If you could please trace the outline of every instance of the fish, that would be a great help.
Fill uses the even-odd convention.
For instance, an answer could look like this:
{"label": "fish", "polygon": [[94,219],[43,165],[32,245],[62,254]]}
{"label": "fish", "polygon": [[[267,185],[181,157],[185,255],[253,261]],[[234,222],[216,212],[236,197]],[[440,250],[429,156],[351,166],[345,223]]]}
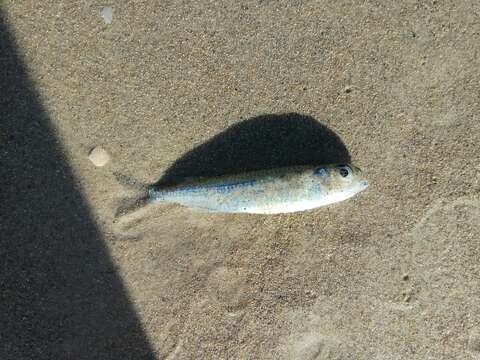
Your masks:
{"label": "fish", "polygon": [[178,204],[205,212],[224,213],[274,214],[298,212],[316,208],[345,200],[354,196],[368,187],[368,182],[360,169],[350,164],[326,164],[328,165],[282,167],[274,169],[253,171],[232,175],[186,180],[178,184],[169,186],[151,185],[146,187],[145,194],[142,198],[141,204],[166,203]]}

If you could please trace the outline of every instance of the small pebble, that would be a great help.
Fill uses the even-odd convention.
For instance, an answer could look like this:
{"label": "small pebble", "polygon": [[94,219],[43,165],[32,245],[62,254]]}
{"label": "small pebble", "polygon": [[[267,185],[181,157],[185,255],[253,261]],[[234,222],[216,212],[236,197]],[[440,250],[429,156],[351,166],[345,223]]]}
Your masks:
{"label": "small pebble", "polygon": [[347,86],[344,88],[344,92],[347,93],[348,93],[352,92],[352,88],[351,86]]}
{"label": "small pebble", "polygon": [[404,292],[402,293],[403,301],[406,302],[410,302],[412,295],[410,292]]}
{"label": "small pebble", "polygon": [[409,275],[408,274],[404,274],[402,277],[403,280],[405,281],[409,280]]}
{"label": "small pebble", "polygon": [[112,7],[108,6],[102,6],[101,9],[101,15],[103,19],[106,24],[111,24],[113,19],[113,11]]}
{"label": "small pebble", "polygon": [[94,147],[90,152],[88,156],[90,161],[96,166],[99,167],[105,166],[110,160],[110,156],[109,155],[103,148],[99,147]]}

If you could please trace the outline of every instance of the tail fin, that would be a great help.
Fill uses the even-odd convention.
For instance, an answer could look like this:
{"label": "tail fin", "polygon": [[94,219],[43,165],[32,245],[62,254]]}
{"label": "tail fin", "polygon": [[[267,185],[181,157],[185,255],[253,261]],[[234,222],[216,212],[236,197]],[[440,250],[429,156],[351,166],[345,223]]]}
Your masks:
{"label": "tail fin", "polygon": [[121,202],[115,213],[115,217],[121,217],[129,214],[141,209],[150,203],[150,198],[147,193],[137,196],[124,198]]}
{"label": "tail fin", "polygon": [[136,179],[127,175],[116,172],[113,173],[113,174],[117,181],[122,185],[127,188],[140,190],[148,187],[147,185]]}
{"label": "tail fin", "polygon": [[115,213],[115,217],[121,217],[127,215],[143,208],[150,203],[151,199],[149,192],[149,186],[146,184],[126,175],[115,172],[113,174],[118,182],[126,188],[134,190],[135,194],[132,196],[122,199]]}

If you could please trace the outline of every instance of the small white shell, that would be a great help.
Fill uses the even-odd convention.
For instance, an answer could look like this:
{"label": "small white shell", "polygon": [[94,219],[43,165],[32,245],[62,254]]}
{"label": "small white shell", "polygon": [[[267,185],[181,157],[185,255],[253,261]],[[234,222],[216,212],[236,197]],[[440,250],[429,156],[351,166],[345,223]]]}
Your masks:
{"label": "small white shell", "polygon": [[112,7],[108,6],[102,6],[101,9],[101,15],[103,19],[106,24],[111,24],[113,19],[113,11]]}
{"label": "small white shell", "polygon": [[98,167],[102,167],[106,165],[110,160],[110,157],[108,153],[101,147],[94,147],[90,152],[88,156],[90,161],[96,166]]}

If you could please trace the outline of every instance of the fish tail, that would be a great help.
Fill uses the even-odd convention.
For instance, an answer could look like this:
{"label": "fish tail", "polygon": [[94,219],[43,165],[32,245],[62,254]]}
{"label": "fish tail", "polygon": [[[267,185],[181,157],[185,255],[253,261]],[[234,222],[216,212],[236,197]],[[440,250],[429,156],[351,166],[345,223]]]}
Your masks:
{"label": "fish tail", "polygon": [[133,195],[121,199],[120,203],[115,213],[115,217],[121,217],[130,214],[139,210],[145,207],[149,204],[154,201],[152,187],[127,175],[115,172],[113,174],[118,182],[123,186],[129,189],[134,191]]}
{"label": "fish tail", "polygon": [[148,185],[132,177],[118,172],[114,172],[113,174],[118,183],[127,188],[132,189],[136,189],[138,190],[143,189],[148,187]]}
{"label": "fish tail", "polygon": [[116,212],[115,213],[115,217],[121,217],[130,214],[139,210],[145,207],[151,202],[148,194],[139,194],[138,196],[122,198]]}

